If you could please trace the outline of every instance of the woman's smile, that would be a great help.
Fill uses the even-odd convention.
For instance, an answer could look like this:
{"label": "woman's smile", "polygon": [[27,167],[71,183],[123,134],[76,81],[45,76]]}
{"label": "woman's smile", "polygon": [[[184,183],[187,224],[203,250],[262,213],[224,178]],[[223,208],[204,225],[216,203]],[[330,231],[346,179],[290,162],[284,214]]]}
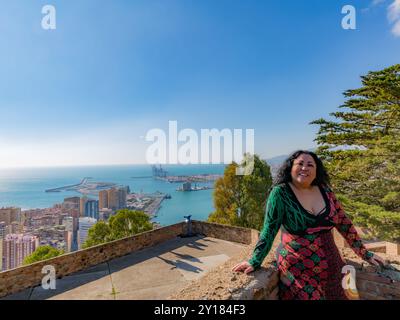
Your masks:
{"label": "woman's smile", "polygon": [[306,154],[302,154],[297,158],[295,159],[293,164],[292,171],[292,182],[296,184],[296,182],[305,187],[309,187],[315,179],[316,175],[316,164],[314,160],[310,155]]}

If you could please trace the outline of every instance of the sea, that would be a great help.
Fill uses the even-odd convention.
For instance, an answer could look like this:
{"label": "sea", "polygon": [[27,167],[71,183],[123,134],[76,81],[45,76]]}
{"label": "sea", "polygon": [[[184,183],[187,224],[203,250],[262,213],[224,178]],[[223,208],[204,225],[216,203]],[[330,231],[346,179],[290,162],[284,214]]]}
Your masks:
{"label": "sea", "polygon": [[[53,193],[46,193],[45,190],[70,185],[79,184],[83,178],[90,177],[93,182],[108,182],[130,187],[131,193],[151,193],[160,192],[172,195],[170,199],[165,199],[162,203],[161,207],[153,221],[165,226],[184,221],[184,216],[191,215],[194,220],[205,220],[214,209],[213,200],[213,189],[189,192],[184,192],[175,190],[182,184],[157,180],[152,177],[152,167],[148,165],[119,165],[117,166],[93,166],[71,167],[27,168],[0,169],[0,207],[8,207],[13,206],[21,208],[22,210],[51,207],[55,204],[63,202],[64,198],[74,196],[83,196],[79,193],[74,191],[65,191]],[[223,174],[226,165],[166,165],[161,167],[171,175]]]}

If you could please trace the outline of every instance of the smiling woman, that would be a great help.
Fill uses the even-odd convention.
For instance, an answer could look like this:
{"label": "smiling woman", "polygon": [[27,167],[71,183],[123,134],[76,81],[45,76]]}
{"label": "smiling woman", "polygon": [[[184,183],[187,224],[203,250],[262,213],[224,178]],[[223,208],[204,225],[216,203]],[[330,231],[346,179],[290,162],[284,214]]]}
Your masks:
{"label": "smiling woman", "polygon": [[277,251],[278,268],[280,272],[279,293],[281,300],[333,300],[350,298],[348,290],[342,287],[342,272],[344,263],[334,242],[332,229],[336,228],[347,241],[356,254],[373,265],[385,264],[384,260],[365,248],[352,223],[345,213],[342,206],[329,186],[329,177],[320,159],[312,152],[300,150],[292,154],[284,163],[280,169],[274,187],[269,195],[263,229],[251,259],[235,266],[233,270],[249,273],[260,267],[264,259],[270,250],[276,234],[281,227],[281,243]]}
{"label": "smiling woman", "polygon": [[[290,171],[291,182],[289,178],[289,165],[285,167],[286,172],[283,174],[288,176],[286,176],[285,182],[290,184],[290,189],[299,200],[305,210],[311,214],[316,215],[320,214],[326,207],[323,193],[318,186],[323,185],[329,185],[329,179],[322,163],[316,155],[312,152],[304,153],[303,151],[299,151],[291,156],[295,159],[291,161],[293,164]],[[308,186],[314,186],[309,189]]]}

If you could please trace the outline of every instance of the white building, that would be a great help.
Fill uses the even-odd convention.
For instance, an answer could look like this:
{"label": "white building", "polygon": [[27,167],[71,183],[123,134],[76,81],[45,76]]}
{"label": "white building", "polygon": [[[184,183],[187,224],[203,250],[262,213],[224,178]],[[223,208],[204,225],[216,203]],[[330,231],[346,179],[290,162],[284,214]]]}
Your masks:
{"label": "white building", "polygon": [[68,216],[63,219],[63,225],[65,225],[65,229],[66,233],[71,233],[71,235],[66,235],[67,249],[68,252],[78,250],[78,225],[79,221],[78,218],[72,217],[73,216]]}
{"label": "white building", "polygon": [[81,249],[83,244],[86,240],[88,236],[88,232],[89,230],[97,221],[96,219],[88,217],[82,217],[84,218],[79,218],[79,222],[78,239],[79,249]]}
{"label": "white building", "polygon": [[3,269],[6,270],[16,268],[22,265],[24,258],[31,254],[38,248],[39,244],[39,238],[35,236],[26,235],[20,234],[8,234],[5,238],[3,242],[3,254],[4,260]]}

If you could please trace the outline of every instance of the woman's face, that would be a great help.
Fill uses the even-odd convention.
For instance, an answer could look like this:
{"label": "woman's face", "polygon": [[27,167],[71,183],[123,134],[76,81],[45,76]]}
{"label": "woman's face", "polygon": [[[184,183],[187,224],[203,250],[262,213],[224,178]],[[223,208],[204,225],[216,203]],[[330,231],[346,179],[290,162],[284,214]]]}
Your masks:
{"label": "woman's face", "polygon": [[305,187],[309,187],[312,183],[316,177],[317,166],[312,156],[307,154],[302,154],[296,158],[293,163],[291,171],[292,181],[297,183]]}

